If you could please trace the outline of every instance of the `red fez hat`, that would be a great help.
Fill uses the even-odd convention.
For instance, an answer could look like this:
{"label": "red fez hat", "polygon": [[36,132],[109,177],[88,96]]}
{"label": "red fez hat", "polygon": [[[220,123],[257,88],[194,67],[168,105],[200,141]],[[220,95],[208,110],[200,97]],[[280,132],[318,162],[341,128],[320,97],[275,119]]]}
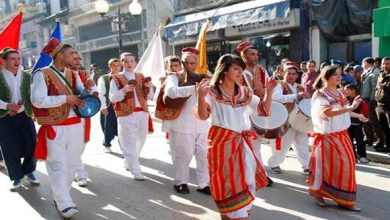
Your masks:
{"label": "red fez hat", "polygon": [[53,57],[61,50],[64,45],[65,44],[61,42],[56,38],[51,38],[43,49],[43,53],[44,53],[52,57]]}
{"label": "red fez hat", "polygon": [[251,47],[253,47],[252,43],[249,41],[244,41],[240,43],[239,43],[236,49],[238,53],[240,53],[246,50]]}
{"label": "red fez hat", "polygon": [[183,53],[181,54],[186,53],[191,53],[197,55],[199,55],[199,50],[195,48],[191,47],[187,47],[183,48],[181,52]]}
{"label": "red fez hat", "polygon": [[288,69],[295,68],[298,73],[298,67],[295,62],[291,61],[288,61],[288,62],[284,64],[283,69],[285,71]]}

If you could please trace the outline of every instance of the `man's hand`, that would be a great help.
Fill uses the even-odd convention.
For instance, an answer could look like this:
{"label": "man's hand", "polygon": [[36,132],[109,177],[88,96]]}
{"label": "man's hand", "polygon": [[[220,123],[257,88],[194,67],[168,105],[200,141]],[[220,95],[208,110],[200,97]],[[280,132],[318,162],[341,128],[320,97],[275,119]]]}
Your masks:
{"label": "man's hand", "polygon": [[102,109],[101,112],[104,116],[107,116],[108,114],[108,109],[106,108],[107,109]]}
{"label": "man's hand", "polygon": [[85,106],[84,105],[83,99],[82,101],[78,96],[72,95],[67,95],[66,98],[66,103],[67,103],[73,106],[81,107]]}
{"label": "man's hand", "polygon": [[122,89],[123,92],[126,93],[134,91],[134,85],[132,85],[126,84],[128,85],[125,85]]}
{"label": "man's hand", "polygon": [[306,92],[299,92],[297,95],[297,99],[300,100],[307,98],[310,98],[310,94]]}
{"label": "man's hand", "polygon": [[10,112],[17,112],[20,108],[22,105],[23,104],[18,104],[8,103],[6,107]]}

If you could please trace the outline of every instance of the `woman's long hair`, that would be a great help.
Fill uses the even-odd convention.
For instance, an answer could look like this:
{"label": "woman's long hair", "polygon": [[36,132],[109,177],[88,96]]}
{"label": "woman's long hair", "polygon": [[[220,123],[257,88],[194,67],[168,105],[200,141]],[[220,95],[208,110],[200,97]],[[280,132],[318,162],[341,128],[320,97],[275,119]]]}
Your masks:
{"label": "woman's long hair", "polygon": [[225,75],[225,74],[233,64],[239,65],[243,70],[244,70],[246,66],[243,60],[239,57],[235,55],[231,54],[225,54],[219,58],[215,71],[211,80],[210,85],[215,87],[220,95],[222,94],[222,93],[219,86],[220,82],[224,79]]}
{"label": "woman's long hair", "polygon": [[319,76],[318,76],[313,85],[313,87],[315,90],[319,90],[323,88],[325,85],[325,81],[326,81],[337,71],[338,67],[339,66],[333,65],[329,65],[331,66],[327,66],[322,69]]}

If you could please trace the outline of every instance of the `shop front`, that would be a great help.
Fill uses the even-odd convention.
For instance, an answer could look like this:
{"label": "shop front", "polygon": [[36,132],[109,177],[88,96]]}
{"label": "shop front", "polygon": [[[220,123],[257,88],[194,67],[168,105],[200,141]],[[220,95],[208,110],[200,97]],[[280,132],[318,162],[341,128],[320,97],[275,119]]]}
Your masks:
{"label": "shop front", "polygon": [[207,52],[210,72],[214,69],[216,62],[220,56],[226,53],[235,53],[236,46],[243,40],[251,40],[261,53],[262,58],[259,62],[271,71],[273,67],[279,63],[283,57],[296,58],[300,61],[301,55],[301,43],[296,40],[300,37],[299,24],[300,26],[300,16],[299,9],[290,9],[290,4],[288,0],[271,0],[267,2],[260,0],[245,2],[232,5],[221,8],[175,17],[172,22],[165,27],[167,40],[177,54],[184,46],[195,46],[202,24],[209,19],[210,21],[209,31],[207,37]]}

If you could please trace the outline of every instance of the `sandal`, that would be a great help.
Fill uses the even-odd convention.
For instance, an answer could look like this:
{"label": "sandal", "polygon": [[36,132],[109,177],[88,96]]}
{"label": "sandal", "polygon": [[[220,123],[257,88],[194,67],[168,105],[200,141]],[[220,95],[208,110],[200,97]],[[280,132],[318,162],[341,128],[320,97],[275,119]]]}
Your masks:
{"label": "sandal", "polygon": [[315,197],[315,201],[316,205],[321,206],[319,207],[323,207],[327,205],[326,204],[323,198],[324,197]]}

